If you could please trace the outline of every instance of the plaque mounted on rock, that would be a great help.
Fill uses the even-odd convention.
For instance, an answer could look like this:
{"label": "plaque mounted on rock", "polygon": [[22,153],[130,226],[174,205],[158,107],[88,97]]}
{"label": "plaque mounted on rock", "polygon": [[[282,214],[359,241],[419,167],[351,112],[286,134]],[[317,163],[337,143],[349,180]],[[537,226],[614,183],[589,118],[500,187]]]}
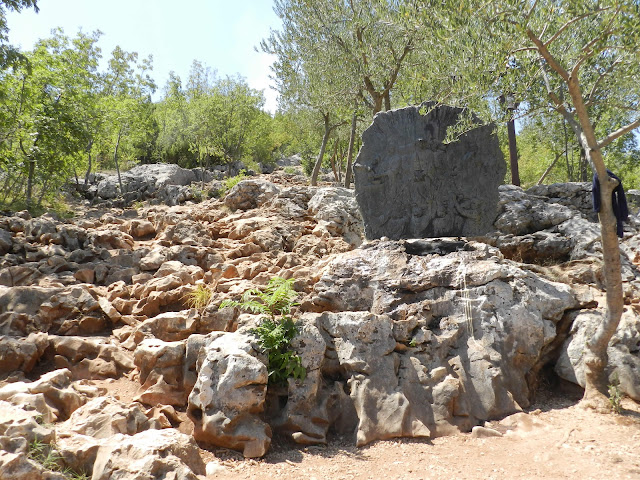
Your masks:
{"label": "plaque mounted on rock", "polygon": [[467,132],[453,142],[444,144],[448,127],[456,124],[463,109],[432,103],[419,105],[377,114],[372,124],[363,134],[363,144],[354,165],[356,198],[365,223],[365,236],[369,239],[388,237],[392,239],[482,235],[491,230],[497,213],[498,187],[503,181],[506,171],[506,165],[492,125],[482,125]]}

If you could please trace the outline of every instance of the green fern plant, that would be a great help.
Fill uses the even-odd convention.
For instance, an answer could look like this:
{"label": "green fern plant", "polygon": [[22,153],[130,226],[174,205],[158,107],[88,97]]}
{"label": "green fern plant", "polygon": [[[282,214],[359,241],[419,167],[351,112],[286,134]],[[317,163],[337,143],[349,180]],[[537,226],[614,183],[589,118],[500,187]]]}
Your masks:
{"label": "green fern plant", "polygon": [[290,314],[292,308],[298,304],[295,300],[298,295],[293,288],[294,279],[285,279],[281,277],[272,277],[264,290],[254,289],[249,290],[244,293],[241,301],[226,300],[221,303],[220,308],[235,307],[256,314],[268,315],[273,321],[279,314],[281,316]]}
{"label": "green fern plant", "polygon": [[289,315],[292,308],[298,304],[295,300],[298,294],[293,288],[294,279],[286,279],[279,277],[273,277],[264,290],[252,289],[244,293],[241,301],[226,300],[221,303],[220,309],[230,307],[238,308],[256,314],[264,315],[259,325],[250,332],[258,337],[259,344],[267,354],[268,362],[269,382],[273,384],[284,383],[289,377],[302,380],[306,377],[306,370],[302,365],[300,356],[291,347],[291,342],[298,330],[294,320]]}

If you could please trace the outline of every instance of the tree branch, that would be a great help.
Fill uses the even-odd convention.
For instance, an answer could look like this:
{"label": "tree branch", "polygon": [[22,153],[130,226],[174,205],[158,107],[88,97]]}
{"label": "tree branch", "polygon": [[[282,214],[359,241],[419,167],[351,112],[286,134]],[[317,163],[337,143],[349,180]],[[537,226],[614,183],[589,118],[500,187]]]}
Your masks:
{"label": "tree branch", "polygon": [[618,138],[630,132],[636,128],[640,127],[640,118],[631,123],[615,131],[610,134],[604,139],[597,143],[597,148],[601,149],[610,144]]}
{"label": "tree branch", "polygon": [[548,40],[544,42],[544,46],[547,47],[561,35],[568,27],[577,22],[589,16],[595,15],[607,10],[611,9],[613,7],[607,7],[605,8],[600,8],[591,12],[586,13],[578,17],[573,18],[567,22]]}
{"label": "tree branch", "polygon": [[565,82],[569,82],[569,74],[558,62],[551,54],[548,49],[542,41],[528,28],[526,32],[530,40],[536,45],[537,49],[540,54],[549,65],[552,69],[558,73]]}
{"label": "tree branch", "polygon": [[580,138],[581,129],[580,125],[573,115],[573,113],[568,110],[561,100],[551,88],[550,81],[544,65],[543,59],[541,59],[542,66],[541,70],[547,91],[549,96],[553,102],[556,106],[555,108],[558,112],[562,114],[576,134]]}

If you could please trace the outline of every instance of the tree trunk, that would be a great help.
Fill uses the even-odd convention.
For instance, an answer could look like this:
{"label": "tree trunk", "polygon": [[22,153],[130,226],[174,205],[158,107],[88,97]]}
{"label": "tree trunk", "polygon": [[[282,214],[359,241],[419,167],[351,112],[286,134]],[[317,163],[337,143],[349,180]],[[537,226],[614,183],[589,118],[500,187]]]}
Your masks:
{"label": "tree trunk", "polygon": [[577,79],[572,78],[568,83],[569,89],[582,131],[578,135],[580,143],[585,153],[585,159],[590,162],[598,176],[601,200],[599,215],[603,256],[607,309],[605,318],[591,338],[586,342],[584,359],[585,375],[585,390],[583,401],[585,405],[601,409],[608,409],[606,368],[608,361],[607,349],[610,340],[616,331],[620,321],[624,306],[621,269],[620,249],[616,229],[617,220],[612,207],[612,192],[619,183],[609,176],[591,123],[585,106]]}
{"label": "tree trunk", "polygon": [[85,176],[84,181],[84,185],[87,186],[89,181],[90,174],[92,169],[92,157],[91,152],[93,143],[93,139],[89,144],[86,151],[87,151],[88,155],[88,167]]}
{"label": "tree trunk", "polygon": [[36,165],[35,159],[29,157],[28,162],[28,170],[26,192],[26,202],[27,208],[31,208],[33,187],[35,172],[35,163]]}
{"label": "tree trunk", "polygon": [[336,161],[338,153],[339,142],[339,138],[336,138],[335,142],[332,156],[330,160],[335,182],[339,182],[339,175],[338,170],[336,166]]}
{"label": "tree trunk", "polygon": [[561,152],[563,153],[558,154],[554,160],[545,171],[538,181],[536,185],[541,185],[558,161],[566,152]]}
{"label": "tree trunk", "polygon": [[322,163],[324,155],[330,134],[331,130],[329,123],[329,113],[323,114],[324,120],[324,134],[322,142],[320,151],[316,160],[312,174],[311,181],[311,186],[317,186],[317,181]]}
{"label": "tree trunk", "polygon": [[586,152],[584,148],[581,148],[580,163],[580,180],[581,182],[585,182],[589,181],[588,171],[588,167],[589,161],[587,158],[587,156]]}
{"label": "tree trunk", "polygon": [[353,163],[353,153],[356,133],[357,121],[357,113],[354,111],[352,118],[349,144],[347,158],[347,164],[345,176],[345,183],[344,181],[345,188],[349,188],[351,183]]}
{"label": "tree trunk", "polygon": [[[617,220],[612,210],[612,192],[619,182],[612,180],[605,171],[598,175],[601,193],[601,206],[599,214],[599,219],[601,226],[601,237],[604,266],[603,266],[606,289],[607,310],[605,319],[598,327],[594,335],[586,342],[584,362],[585,370],[585,386],[584,401],[597,404],[599,395],[606,395],[608,380],[605,370],[608,362],[607,350],[610,339],[615,333],[620,321],[624,306],[621,270],[621,264],[619,244],[616,229]],[[593,151],[592,155],[600,155],[600,151]],[[603,403],[601,398],[599,403]]]}
{"label": "tree trunk", "polygon": [[122,126],[119,130],[116,144],[114,152],[114,162],[116,167],[119,185],[120,189],[120,193],[121,195],[125,192],[123,192],[123,187],[122,183],[120,170],[118,160],[118,153],[119,145],[121,138],[122,130]]}
{"label": "tree trunk", "polygon": [[516,143],[515,122],[513,118],[513,111],[511,111],[511,119],[507,122],[508,132],[509,154],[510,160],[511,174],[512,184],[518,186],[521,184],[519,175],[518,158],[517,147]]}

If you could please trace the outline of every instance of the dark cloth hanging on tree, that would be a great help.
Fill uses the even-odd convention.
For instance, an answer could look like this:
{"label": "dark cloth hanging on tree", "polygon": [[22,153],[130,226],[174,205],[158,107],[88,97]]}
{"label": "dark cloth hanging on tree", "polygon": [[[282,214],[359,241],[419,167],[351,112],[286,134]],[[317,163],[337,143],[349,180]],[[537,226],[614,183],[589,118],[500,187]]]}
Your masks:
{"label": "dark cloth hanging on tree", "polygon": [[[629,213],[626,198],[621,180],[607,168],[608,175],[618,181],[618,184],[612,192],[612,205],[614,214],[617,220],[617,234],[621,239],[623,236],[623,222],[628,220]],[[593,204],[593,208],[595,212],[599,212],[601,207],[600,198],[600,187],[597,173],[594,173],[593,180],[592,196]]]}

